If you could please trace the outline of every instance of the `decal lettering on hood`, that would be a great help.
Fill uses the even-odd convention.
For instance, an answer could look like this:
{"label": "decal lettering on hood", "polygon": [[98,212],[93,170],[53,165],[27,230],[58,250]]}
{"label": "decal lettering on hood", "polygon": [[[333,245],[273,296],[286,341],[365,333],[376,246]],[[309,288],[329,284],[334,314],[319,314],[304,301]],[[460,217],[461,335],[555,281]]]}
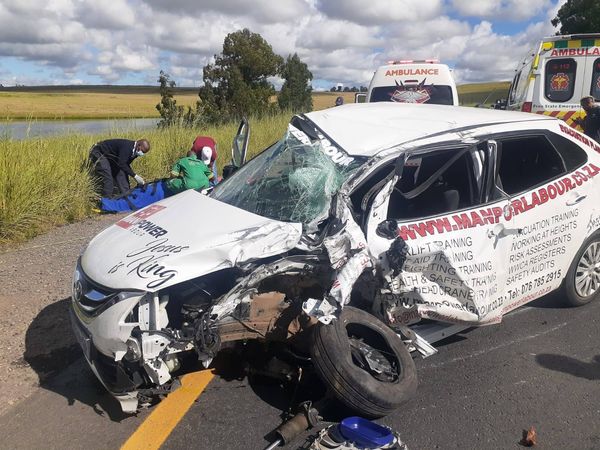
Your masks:
{"label": "decal lettering on hood", "polygon": [[[186,245],[176,245],[170,244],[168,238],[163,238],[156,241],[151,241],[142,247],[134,250],[130,252],[125,256],[125,260],[116,264],[108,270],[108,274],[113,274],[123,268],[126,270],[128,275],[133,274],[140,278],[148,281],[147,288],[151,289],[159,287],[173,278],[178,274],[177,270],[167,268],[164,264],[163,260],[172,254],[177,254],[190,247]],[[147,221],[143,221],[139,223],[142,224]]]}
{"label": "decal lettering on hood", "polygon": [[[165,206],[157,205],[151,205],[140,211],[134,213],[122,219],[115,224],[120,227],[125,229],[129,229],[133,226],[141,224],[141,222],[146,222],[147,218],[166,208]],[[166,234],[166,232],[162,234]]]}

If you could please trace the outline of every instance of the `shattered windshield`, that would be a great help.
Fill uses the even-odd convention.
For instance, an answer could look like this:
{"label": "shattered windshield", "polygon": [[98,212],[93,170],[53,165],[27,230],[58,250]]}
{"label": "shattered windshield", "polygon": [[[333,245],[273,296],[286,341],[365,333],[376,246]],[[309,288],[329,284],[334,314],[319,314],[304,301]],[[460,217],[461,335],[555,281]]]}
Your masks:
{"label": "shattered windshield", "polygon": [[325,212],[329,207],[331,199],[348,177],[366,159],[348,155],[321,135],[313,135],[313,139],[306,133],[290,124],[285,137],[251,160],[228,179],[216,187],[211,196],[216,199],[256,214],[281,221],[309,223]]}

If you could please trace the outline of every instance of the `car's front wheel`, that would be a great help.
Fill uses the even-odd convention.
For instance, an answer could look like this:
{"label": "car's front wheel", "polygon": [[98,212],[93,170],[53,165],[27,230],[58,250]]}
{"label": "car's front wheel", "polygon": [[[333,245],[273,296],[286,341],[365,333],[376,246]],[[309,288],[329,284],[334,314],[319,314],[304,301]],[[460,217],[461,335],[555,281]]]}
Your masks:
{"label": "car's front wheel", "polygon": [[600,293],[600,231],[597,231],[586,240],[577,254],[570,267],[564,282],[564,290],[567,301],[571,306],[581,306],[586,304],[597,298]]}
{"label": "car's front wheel", "polygon": [[314,328],[311,352],[314,365],[322,380],[336,398],[359,415],[367,417],[381,417],[389,414],[414,395],[417,387],[417,378],[415,365],[409,352],[399,336],[374,316],[360,309],[345,306],[338,319],[327,325],[319,324]]}

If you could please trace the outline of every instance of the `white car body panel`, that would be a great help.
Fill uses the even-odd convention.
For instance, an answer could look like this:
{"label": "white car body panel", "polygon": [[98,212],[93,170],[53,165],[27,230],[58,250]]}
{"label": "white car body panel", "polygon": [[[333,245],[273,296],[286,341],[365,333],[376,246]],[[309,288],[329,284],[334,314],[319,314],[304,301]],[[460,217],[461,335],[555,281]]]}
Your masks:
{"label": "white car body panel", "polygon": [[265,218],[212,199],[193,190],[189,190],[138,211],[121,220],[95,237],[82,256],[81,264],[86,275],[102,286],[112,289],[154,291],[206,274],[259,258],[264,258],[282,253],[295,247],[300,238],[302,229],[300,224],[286,223]]}
{"label": "white car body panel", "polygon": [[[375,300],[374,310],[386,310],[390,326],[411,324],[426,318],[452,323],[475,325],[486,325],[500,322],[503,315],[559,287],[583,241],[594,231],[599,228],[597,194],[592,179],[600,174],[600,146],[557,120],[547,125],[539,123],[538,131],[550,130],[587,146],[588,163],[552,181],[505,200],[432,217],[398,222],[398,234],[408,246],[404,270],[395,277],[386,272],[385,255],[393,241],[377,235],[375,229],[385,216],[388,206],[384,187],[369,214],[367,237],[371,253],[382,262],[390,287]],[[493,133],[510,132],[520,129],[535,129],[531,125],[519,123],[479,129],[472,137],[482,138],[481,130]]]}
{"label": "white car body panel", "polygon": [[518,126],[515,122],[543,120],[553,120],[552,118],[541,116],[533,116],[527,113],[487,110],[486,109],[440,105],[420,105],[381,102],[362,104],[350,104],[304,114],[326,133],[332,139],[351,155],[364,156],[372,156],[382,150],[410,141],[445,132],[475,126],[479,128],[498,123],[514,123]]}

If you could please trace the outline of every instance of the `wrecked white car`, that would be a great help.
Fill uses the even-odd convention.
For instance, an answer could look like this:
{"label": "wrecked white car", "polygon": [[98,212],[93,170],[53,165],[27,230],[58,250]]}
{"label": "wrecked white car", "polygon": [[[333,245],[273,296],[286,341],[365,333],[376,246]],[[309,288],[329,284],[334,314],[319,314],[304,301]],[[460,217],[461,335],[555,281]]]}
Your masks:
{"label": "wrecked white car", "polygon": [[597,200],[600,146],[555,118],[520,113],[445,106],[377,103],[346,106],[295,116],[282,139],[243,165],[249,127],[242,125],[234,144],[234,164],[241,167],[207,196],[195,191],[185,192],[131,214],[95,237],[81,256],[74,275],[72,309],[73,327],[92,370],[128,413],[137,410],[139,403],[173,390],[183,355],[195,354],[207,367],[224,343],[249,339],[276,340],[309,353],[318,375],[336,398],[363,416],[387,415],[415,392],[417,381],[411,350],[427,355],[436,351],[430,344],[467,327],[499,323],[505,313],[562,286],[566,303],[582,305],[597,297],[600,286],[600,212]]}

